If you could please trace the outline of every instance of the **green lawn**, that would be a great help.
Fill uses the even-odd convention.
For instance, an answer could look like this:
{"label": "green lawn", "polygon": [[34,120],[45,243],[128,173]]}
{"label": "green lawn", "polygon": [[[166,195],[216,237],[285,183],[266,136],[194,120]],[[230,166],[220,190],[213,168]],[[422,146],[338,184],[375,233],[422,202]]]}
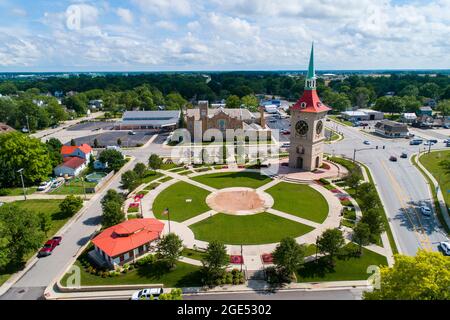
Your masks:
{"label": "green lawn", "polygon": [[[165,209],[169,207],[170,213],[170,219],[179,222],[183,221],[210,210],[205,201],[209,192],[185,182],[178,182],[163,190],[157,197],[153,205],[153,211],[157,219],[167,219],[167,216],[162,214]],[[188,198],[192,201],[187,202]]]}
{"label": "green lawn", "polygon": [[191,179],[214,188],[220,189],[232,187],[240,187],[257,188],[271,181],[271,178],[256,172],[224,172],[218,173],[203,175],[191,178]]}
{"label": "green lawn", "polygon": [[85,193],[85,188],[94,188],[97,184],[97,182],[90,182],[84,181],[84,184],[81,180],[77,178],[73,180],[70,180],[62,185],[62,186],[51,192],[50,194],[59,195],[71,195],[69,194],[77,195],[81,195]]}
{"label": "green lawn", "polygon": [[328,117],[344,125],[351,127],[353,127],[353,123],[340,117],[340,116],[333,115],[329,115]]}
{"label": "green lawn", "polygon": [[[28,210],[35,213],[44,212],[50,212],[52,219],[52,225],[50,230],[47,236],[52,237],[67,221],[71,217],[62,215],[59,209],[59,205],[63,200],[28,200],[26,201],[16,201],[11,203],[7,203],[2,207],[6,207],[15,204],[21,208]],[[0,286],[14,273],[18,271],[17,267],[7,267],[6,270],[0,270]],[[28,255],[25,259],[26,260],[35,254],[34,252]]]}
{"label": "green lawn", "polygon": [[143,178],[141,179],[141,183],[149,183],[163,176],[161,173],[150,170],[148,170],[145,174]]}
{"label": "green lawn", "polygon": [[273,243],[279,242],[282,238],[290,236],[293,237],[298,237],[311,231],[311,227],[267,213],[262,213],[254,215],[242,216],[236,216],[220,213],[190,226],[195,235],[196,239],[209,242],[213,240],[217,240],[227,244],[244,244],[244,245]]}
{"label": "green lawn", "polygon": [[328,214],[329,208],[327,201],[320,193],[307,185],[281,182],[265,191],[272,196],[275,200],[273,208],[293,215],[319,223],[322,223],[326,218]]}
{"label": "green lawn", "polygon": [[[164,284],[165,287],[180,287],[201,286],[201,281],[200,268],[196,266],[180,262],[177,262],[176,267],[173,271],[166,271],[165,269],[155,266],[155,264],[138,268],[116,277],[108,277],[102,278],[101,276],[93,275],[85,271],[78,260],[74,263],[81,268],[81,286],[87,286],[110,285],[147,284]],[[66,286],[67,279],[71,274],[66,274],[61,280],[61,285]]]}
{"label": "green lawn", "polygon": [[444,169],[438,163],[446,159],[450,159],[450,150],[446,151],[438,151],[425,154],[420,157],[420,162],[434,177],[438,182],[444,196],[448,208],[450,205],[450,198],[448,197],[447,190],[450,190],[450,175],[446,175]]}
{"label": "green lawn", "polygon": [[[1,188],[0,191],[0,196],[19,196],[23,195],[23,188],[19,187],[21,188]],[[25,193],[28,195],[33,194],[37,189],[37,187],[26,187],[25,189]]]}
{"label": "green lawn", "polygon": [[364,280],[368,279],[371,274],[367,272],[367,267],[371,265],[387,265],[387,258],[364,248],[360,257],[343,256],[336,259],[334,268],[330,267],[323,257],[317,262],[314,261],[306,263],[297,273],[297,282],[312,282],[335,281]]}

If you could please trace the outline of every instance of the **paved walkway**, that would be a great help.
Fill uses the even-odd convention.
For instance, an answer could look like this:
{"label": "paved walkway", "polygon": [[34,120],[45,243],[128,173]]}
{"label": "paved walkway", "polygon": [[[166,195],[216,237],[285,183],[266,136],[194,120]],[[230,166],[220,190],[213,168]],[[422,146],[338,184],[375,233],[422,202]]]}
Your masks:
{"label": "paved walkway", "polygon": [[188,183],[193,185],[211,192],[217,191],[218,190],[214,188],[201,183],[193,180],[186,176],[181,175],[173,172],[160,170],[160,172],[164,173],[166,175],[178,180]]}

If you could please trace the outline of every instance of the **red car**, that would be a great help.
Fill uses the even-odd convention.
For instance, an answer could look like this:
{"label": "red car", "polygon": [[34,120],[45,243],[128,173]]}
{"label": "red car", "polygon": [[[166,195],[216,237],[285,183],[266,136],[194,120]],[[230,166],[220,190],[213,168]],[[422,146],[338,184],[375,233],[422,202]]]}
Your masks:
{"label": "red car", "polygon": [[54,249],[58,244],[59,243],[55,240],[51,239],[52,240],[48,240],[40,250],[38,253],[38,257],[48,256],[51,255]]}
{"label": "red car", "polygon": [[61,241],[62,241],[62,237],[60,236],[56,236],[51,239],[57,244],[55,245],[60,245]]}

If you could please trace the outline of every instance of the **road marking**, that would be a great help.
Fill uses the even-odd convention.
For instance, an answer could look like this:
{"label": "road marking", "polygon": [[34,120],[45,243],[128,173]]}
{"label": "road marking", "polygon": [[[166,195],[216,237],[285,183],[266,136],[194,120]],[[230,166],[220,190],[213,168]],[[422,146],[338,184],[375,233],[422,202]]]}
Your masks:
{"label": "road marking", "polygon": [[[404,199],[409,199],[405,194],[393,175],[387,167],[383,160],[381,163],[392,183],[393,188],[396,195],[399,200],[403,210],[402,211],[411,223],[420,245],[424,250],[432,251],[431,242],[429,238],[426,234],[425,230],[421,222],[420,216],[417,212],[415,207],[410,206]],[[409,210],[413,210],[420,225],[420,229],[418,229],[411,216]]]}

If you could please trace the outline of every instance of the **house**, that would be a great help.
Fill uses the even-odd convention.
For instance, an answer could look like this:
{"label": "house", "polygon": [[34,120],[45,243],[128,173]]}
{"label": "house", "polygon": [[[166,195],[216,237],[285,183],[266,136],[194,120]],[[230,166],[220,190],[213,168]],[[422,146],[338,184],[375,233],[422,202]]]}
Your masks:
{"label": "house", "polygon": [[77,176],[85,169],[91,158],[93,154],[93,150],[88,144],[83,144],[79,146],[62,146],[61,150],[61,154],[63,158],[63,163],[54,168],[54,174],[57,176],[66,176],[64,175],[73,176]]}
{"label": "house", "polygon": [[401,116],[401,121],[404,123],[411,124],[415,122],[417,118],[417,117],[415,113],[403,113]]}
{"label": "house", "polygon": [[88,162],[85,159],[77,157],[64,157],[64,162],[56,167],[55,166],[54,172],[55,176],[72,176],[74,177],[79,175],[86,167]]}
{"label": "house", "polygon": [[133,261],[137,258],[148,252],[152,249],[152,243],[160,238],[165,224],[154,218],[145,218],[143,219],[134,219],[126,221],[106,229],[94,238],[92,242],[94,245],[94,250],[89,253],[95,260],[99,260],[105,262],[109,266],[113,268],[124,265],[125,263]]}
{"label": "house", "polygon": [[63,146],[61,149],[61,154],[63,158],[70,157],[76,157],[84,159],[89,162],[91,156],[93,152],[92,148],[87,144],[83,144],[79,146]]}
{"label": "house", "polygon": [[423,116],[424,115],[428,116],[432,116],[433,111],[431,107],[429,106],[419,107],[419,113],[418,111],[419,116]]}
{"label": "house", "polygon": [[383,120],[376,123],[375,127],[375,131],[376,133],[385,137],[392,138],[404,138],[408,136],[409,131],[406,124],[402,123],[400,123],[388,120]]}
{"label": "house", "polygon": [[93,165],[94,170],[104,170],[108,168],[108,162],[104,163],[99,160],[95,160],[93,164]]}
{"label": "house", "polygon": [[94,109],[101,109],[103,106],[103,100],[98,99],[96,100],[90,100],[89,103],[89,108]]}

